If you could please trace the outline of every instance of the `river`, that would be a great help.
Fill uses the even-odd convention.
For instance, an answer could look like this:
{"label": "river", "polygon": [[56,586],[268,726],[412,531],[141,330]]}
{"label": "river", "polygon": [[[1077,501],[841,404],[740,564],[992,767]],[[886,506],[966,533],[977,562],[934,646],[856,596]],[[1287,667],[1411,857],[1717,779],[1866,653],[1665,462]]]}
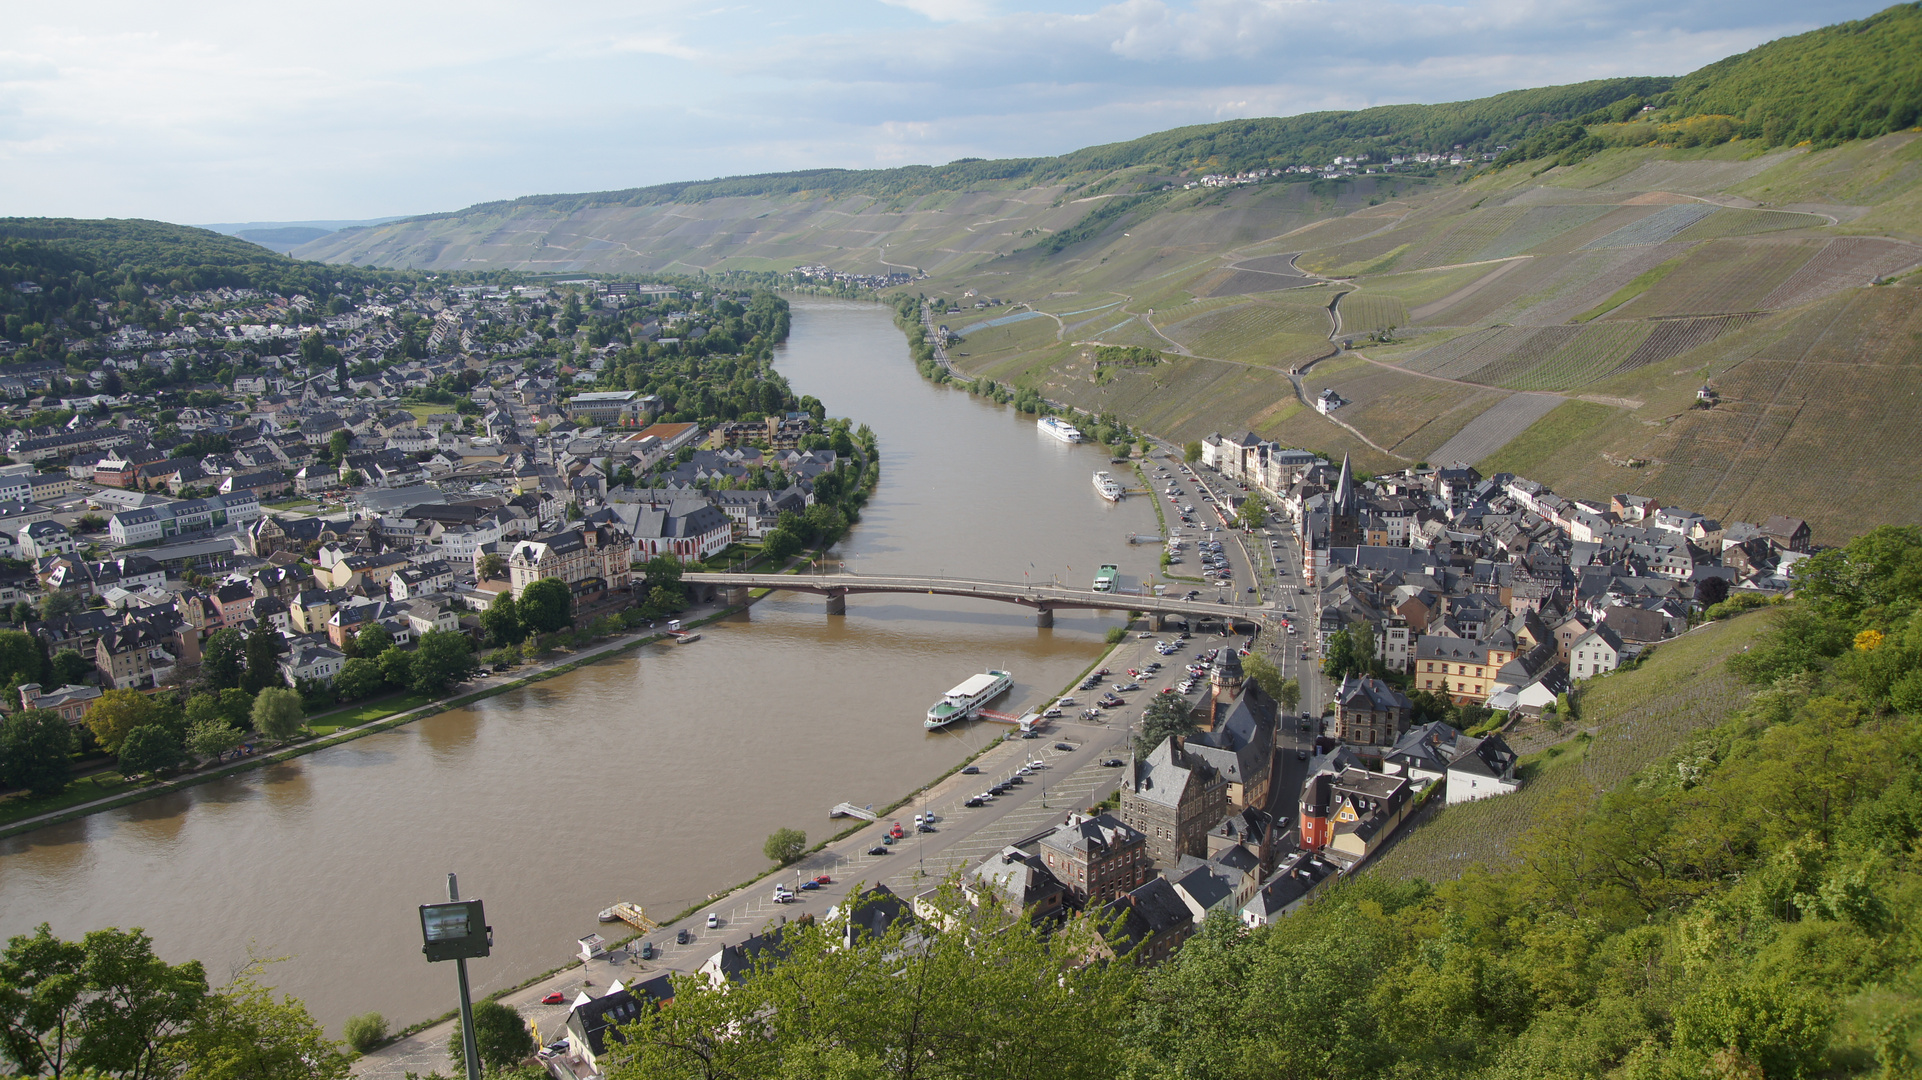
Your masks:
{"label": "river", "polygon": [[[105,926],[144,927],[168,960],[202,959],[217,984],[252,957],[277,958],[263,980],[302,999],[332,1033],[348,1015],[375,1009],[401,1024],[446,1011],[454,1002],[452,970],[421,958],[415,905],[444,898],[444,873],[459,872],[464,896],[484,898],[497,943],[492,957],[469,964],[477,994],[504,987],[562,963],[603,906],[631,899],[661,917],[767,868],[759,848],[770,830],[789,825],[818,839],[840,829],[825,816],[835,802],[890,803],[1001,732],[991,724],[926,734],[919,717],[946,688],[991,665],[1016,673],[1010,708],[1042,703],[1097,656],[1113,616],[1059,611],[1053,629],[1038,631],[1025,607],[927,596],[850,597],[845,618],[824,616],[821,598],[777,593],[686,646],[653,646],[522,690],[242,776],[0,842],[0,937],[26,932],[44,920],[63,938]],[[839,553],[851,571],[1087,581],[1100,562],[1120,563],[1126,588],[1153,570],[1159,548],[1125,541],[1157,526],[1148,500],[1104,503],[1089,482],[1103,455],[1041,436],[1031,419],[919,378],[886,308],[853,302],[797,299],[791,340],[775,361],[794,387],[877,431],[882,469],[881,487]]]}

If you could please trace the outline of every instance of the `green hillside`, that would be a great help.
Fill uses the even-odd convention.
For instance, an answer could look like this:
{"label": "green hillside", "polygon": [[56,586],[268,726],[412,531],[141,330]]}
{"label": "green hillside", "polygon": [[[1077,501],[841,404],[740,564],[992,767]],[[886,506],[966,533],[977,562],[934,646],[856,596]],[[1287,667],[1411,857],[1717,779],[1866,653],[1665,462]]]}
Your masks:
{"label": "green hillside", "polygon": [[292,259],[245,240],[198,228],[140,219],[0,218],[0,284],[85,274],[110,274],[119,279],[162,285],[178,282],[183,288],[252,287],[278,291],[333,291],[333,282],[347,276],[360,278],[363,272]]}
{"label": "green hillside", "polygon": [[[1178,442],[1243,427],[1292,445],[1353,455],[1371,471],[1455,459],[1516,471],[1582,498],[1636,490],[1728,520],[1787,513],[1809,519],[1821,542],[1838,542],[1876,523],[1922,520],[1922,441],[1905,404],[1919,388],[1914,270],[1922,265],[1922,147],[1911,130],[1922,9],[1911,3],[1864,20],[1779,40],[1677,79],[1612,80],[1437,104],[1206,124],[1048,158],[861,172],[827,170],[584,195],[542,196],[328,235],[298,253],[336,263],[577,273],[777,271],[812,262],[856,273],[923,272],[913,292],[953,298],[972,290],[1055,316],[974,331],[962,317],[954,359],[966,375],[1130,421]],[[1200,175],[1368,153],[1371,163],[1336,179],[1300,173],[1229,187],[1189,187]],[[1460,145],[1470,152],[1463,167],[1379,168],[1390,154]],[[1092,361],[1100,346],[1154,349],[1164,362],[1112,370]],[[1328,417],[1305,405],[1324,388],[1353,403]],[[1705,378],[1718,394],[1714,408],[1693,408]],[[1471,151],[1510,148],[1492,167]],[[1862,497],[1833,499],[1836,483]]]}

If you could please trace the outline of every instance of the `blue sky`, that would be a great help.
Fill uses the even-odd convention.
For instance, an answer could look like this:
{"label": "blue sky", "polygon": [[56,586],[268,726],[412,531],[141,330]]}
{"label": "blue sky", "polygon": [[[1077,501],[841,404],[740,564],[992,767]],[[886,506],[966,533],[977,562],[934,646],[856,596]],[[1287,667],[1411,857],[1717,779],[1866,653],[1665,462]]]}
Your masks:
{"label": "blue sky", "polygon": [[1617,75],[1681,73],[1768,40],[1879,10],[1883,3],[1790,4],[1781,0],[1479,0],[1451,3],[1297,0],[851,0],[719,3],[575,0],[562,6],[344,1],[321,5],[0,2],[0,215],[142,216],[184,222],[358,218],[442,210],[529,193],[599,190],[733,174],[1051,154],[1191,123],[1398,102],[1459,100],[1511,89]]}

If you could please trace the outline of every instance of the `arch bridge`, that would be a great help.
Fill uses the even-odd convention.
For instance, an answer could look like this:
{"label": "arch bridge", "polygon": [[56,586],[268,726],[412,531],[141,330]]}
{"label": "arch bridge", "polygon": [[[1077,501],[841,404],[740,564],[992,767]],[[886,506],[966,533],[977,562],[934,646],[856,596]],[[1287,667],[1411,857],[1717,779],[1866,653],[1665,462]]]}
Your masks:
{"label": "arch bridge", "polygon": [[746,602],[748,590],[758,588],[823,595],[828,615],[845,615],[847,596],[874,593],[908,593],[965,597],[1020,605],[1036,609],[1036,627],[1052,627],[1055,609],[1138,611],[1152,617],[1154,629],[1162,629],[1168,617],[1211,619],[1260,625],[1274,613],[1271,607],[1220,603],[1122,592],[1103,592],[1045,584],[944,577],[837,574],[769,574],[713,572],[689,572],[681,580],[705,600],[723,599],[731,603]]}

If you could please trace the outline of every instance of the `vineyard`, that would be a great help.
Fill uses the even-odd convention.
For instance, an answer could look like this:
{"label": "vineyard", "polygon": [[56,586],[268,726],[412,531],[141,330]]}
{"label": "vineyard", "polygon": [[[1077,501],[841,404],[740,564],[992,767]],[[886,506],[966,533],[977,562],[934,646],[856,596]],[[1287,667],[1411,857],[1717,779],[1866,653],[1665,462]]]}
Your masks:
{"label": "vineyard", "polygon": [[1655,324],[1648,337],[1611,374],[1617,374],[1662,361],[1710,343],[1725,334],[1740,328],[1761,317],[1758,313],[1738,314],[1687,319],[1663,320]]}
{"label": "vineyard", "polygon": [[[1619,369],[1625,359],[1633,354],[1650,334],[1654,324],[1598,324],[1582,327],[1572,339],[1538,364],[1520,373],[1504,377],[1500,384],[1516,390],[1555,390],[1579,388],[1598,381]],[[1473,376],[1476,381],[1491,381],[1492,369],[1488,377],[1479,372]]]}
{"label": "vineyard", "polygon": [[1450,265],[1484,259],[1483,250],[1493,244],[1501,234],[1521,221],[1527,212],[1519,207],[1471,211],[1451,227],[1425,244],[1420,245],[1400,261],[1409,269]]}
{"label": "vineyard", "polygon": [[1524,755],[1520,770],[1525,785],[1516,793],[1430,811],[1393,843],[1368,872],[1394,878],[1455,879],[1474,866],[1496,868],[1510,864],[1516,842],[1570,799],[1589,800],[1662,760],[1743,704],[1749,693],[1722,664],[1769,626],[1770,612],[1755,612],[1721,623],[1709,624],[1687,636],[1661,645],[1639,668],[1614,673],[1585,683],[1578,696],[1579,722],[1558,733],[1531,722],[1510,747]]}
{"label": "vineyard", "polygon": [[1721,208],[1705,219],[1677,233],[1673,238],[1677,243],[1744,236],[1791,229],[1819,227],[1827,224],[1827,220],[1816,215],[1796,212],[1729,208]]}
{"label": "vineyard", "polygon": [[1369,278],[1365,286],[1368,292],[1398,297],[1411,309],[1443,299],[1450,296],[1499,268],[1488,266],[1475,266],[1439,270],[1410,272]]}
{"label": "vineyard", "polygon": [[1710,241],[1691,250],[1685,260],[1652,288],[1602,317],[1609,319],[1621,319],[1760,310],[1764,299],[1817,252],[1820,241]]}
{"label": "vineyard", "polygon": [[1325,372],[1319,364],[1303,386],[1311,398],[1324,387],[1332,388],[1351,404],[1343,407],[1337,415],[1380,445],[1416,461],[1498,401],[1500,392],[1415,376],[1365,363],[1350,368],[1344,363]]}
{"label": "vineyard", "polygon": [[1529,252],[1573,230],[1597,220],[1615,208],[1607,203],[1527,207],[1519,219],[1481,250],[1476,257],[1480,259],[1498,259]]}
{"label": "vineyard", "polygon": [[[1287,367],[1330,351],[1331,318],[1327,310],[1318,304],[1256,302],[1203,314],[1163,328],[1165,332],[1202,356]],[[1333,297],[1319,290],[1313,298],[1325,302]]]}
{"label": "vineyard", "polygon": [[1608,261],[1575,263],[1566,274],[1557,275],[1552,289],[1518,302],[1519,309],[1511,320],[1519,324],[1552,324],[1568,321],[1596,307],[1643,274],[1657,267],[1684,250],[1680,246],[1658,245],[1641,248],[1579,253],[1577,259]]}
{"label": "vineyard", "polygon": [[1626,225],[1583,245],[1585,250],[1657,244],[1667,241],[1678,233],[1713,213],[1716,207],[1697,203],[1668,205],[1630,225]]}
{"label": "vineyard", "polygon": [[1508,396],[1473,418],[1429,456],[1433,462],[1444,465],[1460,462],[1473,465],[1493,455],[1543,417],[1563,403],[1564,399],[1554,395],[1517,393]]}
{"label": "vineyard", "polygon": [[1772,309],[1791,307],[1832,294],[1844,288],[1866,285],[1876,277],[1922,263],[1922,247],[1891,240],[1849,237],[1832,240],[1761,302],[1762,307]]}
{"label": "vineyard", "polygon": [[1340,317],[1341,333],[1354,334],[1409,325],[1409,313],[1402,300],[1393,296],[1375,294],[1372,290],[1365,292],[1350,292],[1341,297],[1336,310]]}

